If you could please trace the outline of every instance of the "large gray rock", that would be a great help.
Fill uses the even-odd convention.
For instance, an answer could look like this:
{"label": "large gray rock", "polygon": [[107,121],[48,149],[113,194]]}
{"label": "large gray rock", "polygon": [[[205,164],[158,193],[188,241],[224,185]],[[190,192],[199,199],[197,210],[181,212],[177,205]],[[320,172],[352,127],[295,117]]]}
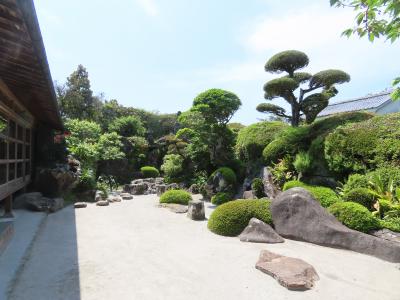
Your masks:
{"label": "large gray rock", "polygon": [[195,220],[205,220],[205,211],[204,202],[200,200],[190,200],[188,206],[188,211],[187,215],[190,219]]}
{"label": "large gray rock", "polygon": [[25,193],[18,196],[13,200],[13,208],[16,209],[27,209],[30,203],[36,203],[40,202],[42,197],[43,197],[42,193],[38,192],[33,192],[29,193]]}
{"label": "large gray rock", "polygon": [[42,194],[48,197],[55,197],[65,193],[75,187],[78,182],[79,176],[79,171],[74,169],[67,164],[59,164],[54,168],[38,168],[36,171],[36,175],[34,183],[35,190],[42,192]]}
{"label": "large gray rock", "polygon": [[74,208],[78,209],[81,208],[85,208],[87,207],[87,203],[85,202],[77,202],[75,203],[74,204]]}
{"label": "large gray rock", "polygon": [[264,167],[262,170],[261,178],[262,177],[264,188],[264,193],[267,197],[268,198],[272,200],[276,198],[279,195],[280,191],[278,187],[274,183],[272,174],[268,168],[269,167]]}
{"label": "large gray rock", "polygon": [[284,239],[276,233],[272,227],[262,221],[255,218],[252,218],[249,223],[249,224],[239,236],[240,241],[246,242],[265,243],[283,243]]}
{"label": "large gray rock", "polygon": [[342,224],[316,201],[310,193],[304,189],[300,188],[294,188],[281,193],[271,204],[271,213],[276,232],[284,237],[336,248],[342,248],[377,257],[390,262],[400,262],[400,246],[399,244],[356,231],[350,229]]}
{"label": "large gray rock", "polygon": [[259,260],[256,265],[257,269],[273,277],[283,286],[290,290],[298,290],[298,291],[311,289],[314,285],[315,281],[319,280],[319,277],[316,271],[311,265],[300,259],[287,257],[264,250],[260,254]]}
{"label": "large gray rock", "polygon": [[157,196],[161,196],[166,190],[167,186],[165,185],[160,185],[158,186],[157,187]]}
{"label": "large gray rock", "polygon": [[141,183],[139,184],[132,184],[131,187],[131,191],[130,193],[134,195],[144,195],[148,188],[148,185],[145,183]]}
{"label": "large gray rock", "polygon": [[49,212],[53,213],[64,208],[64,199],[60,197],[56,198],[49,199],[49,203],[48,208],[49,206]]}
{"label": "large gray rock", "polygon": [[168,204],[162,203],[164,204],[159,204],[158,207],[162,208],[166,208],[173,212],[177,214],[181,214],[189,212],[188,211],[188,206],[180,204]]}

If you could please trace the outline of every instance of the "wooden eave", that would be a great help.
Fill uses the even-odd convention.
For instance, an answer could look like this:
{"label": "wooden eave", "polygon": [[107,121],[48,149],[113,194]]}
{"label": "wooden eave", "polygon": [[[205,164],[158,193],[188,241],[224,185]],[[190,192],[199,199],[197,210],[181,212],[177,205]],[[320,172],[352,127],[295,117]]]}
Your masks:
{"label": "wooden eave", "polygon": [[53,83],[48,64],[44,46],[34,6],[33,0],[0,0],[0,78],[6,84],[9,89],[35,118],[40,121],[55,129],[62,129],[63,127],[57,104]]}

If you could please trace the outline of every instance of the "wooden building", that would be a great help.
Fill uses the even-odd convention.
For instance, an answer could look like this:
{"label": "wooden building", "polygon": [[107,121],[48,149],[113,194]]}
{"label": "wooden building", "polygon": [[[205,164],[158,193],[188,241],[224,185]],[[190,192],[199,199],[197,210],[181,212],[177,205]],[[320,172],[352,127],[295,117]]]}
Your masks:
{"label": "wooden building", "polygon": [[[63,126],[58,109],[55,92],[47,60],[44,46],[34,6],[33,0],[0,0],[0,199],[3,203],[7,214],[11,214],[12,202],[12,196],[15,192],[24,188],[30,183],[35,160],[35,142],[38,134],[49,134],[54,130],[61,130]],[[49,136],[49,141],[53,138]]]}

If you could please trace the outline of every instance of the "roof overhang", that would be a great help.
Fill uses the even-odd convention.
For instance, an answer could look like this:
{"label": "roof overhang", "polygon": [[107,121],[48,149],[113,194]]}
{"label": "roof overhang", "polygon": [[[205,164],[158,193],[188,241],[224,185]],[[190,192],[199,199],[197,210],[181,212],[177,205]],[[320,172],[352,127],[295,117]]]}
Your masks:
{"label": "roof overhang", "polygon": [[62,129],[63,125],[58,108],[54,87],[46,55],[43,41],[34,5],[33,0],[0,0],[0,77],[11,91],[36,119],[55,129]]}

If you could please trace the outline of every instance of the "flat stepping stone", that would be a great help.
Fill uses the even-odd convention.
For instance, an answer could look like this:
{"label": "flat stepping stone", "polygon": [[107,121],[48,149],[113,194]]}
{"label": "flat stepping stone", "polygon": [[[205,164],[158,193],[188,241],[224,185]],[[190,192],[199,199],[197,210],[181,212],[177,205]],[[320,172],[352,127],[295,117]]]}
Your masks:
{"label": "flat stepping stone", "polygon": [[279,235],[275,231],[271,226],[262,221],[255,218],[252,218],[249,223],[249,224],[239,236],[240,241],[244,242],[265,243],[283,243],[284,239]]}
{"label": "flat stepping stone", "polygon": [[109,206],[109,202],[106,200],[102,200],[95,203],[97,204],[95,205],[100,206]]}
{"label": "flat stepping stone", "polygon": [[258,261],[255,268],[271,276],[279,282],[283,286],[290,290],[294,290],[301,291],[308,290],[314,287],[315,281],[319,280],[319,276],[313,266],[300,259],[283,256],[266,250],[262,250]]}
{"label": "flat stepping stone", "polygon": [[119,196],[121,196],[122,200],[132,200],[133,198],[133,196],[131,194],[127,193],[123,193]]}
{"label": "flat stepping stone", "polygon": [[119,196],[109,196],[107,199],[107,201],[111,203],[120,202],[122,201],[122,198]]}
{"label": "flat stepping stone", "polygon": [[76,202],[78,203],[74,203],[74,208],[77,209],[81,208],[85,208],[87,207],[87,203],[83,202]]}

